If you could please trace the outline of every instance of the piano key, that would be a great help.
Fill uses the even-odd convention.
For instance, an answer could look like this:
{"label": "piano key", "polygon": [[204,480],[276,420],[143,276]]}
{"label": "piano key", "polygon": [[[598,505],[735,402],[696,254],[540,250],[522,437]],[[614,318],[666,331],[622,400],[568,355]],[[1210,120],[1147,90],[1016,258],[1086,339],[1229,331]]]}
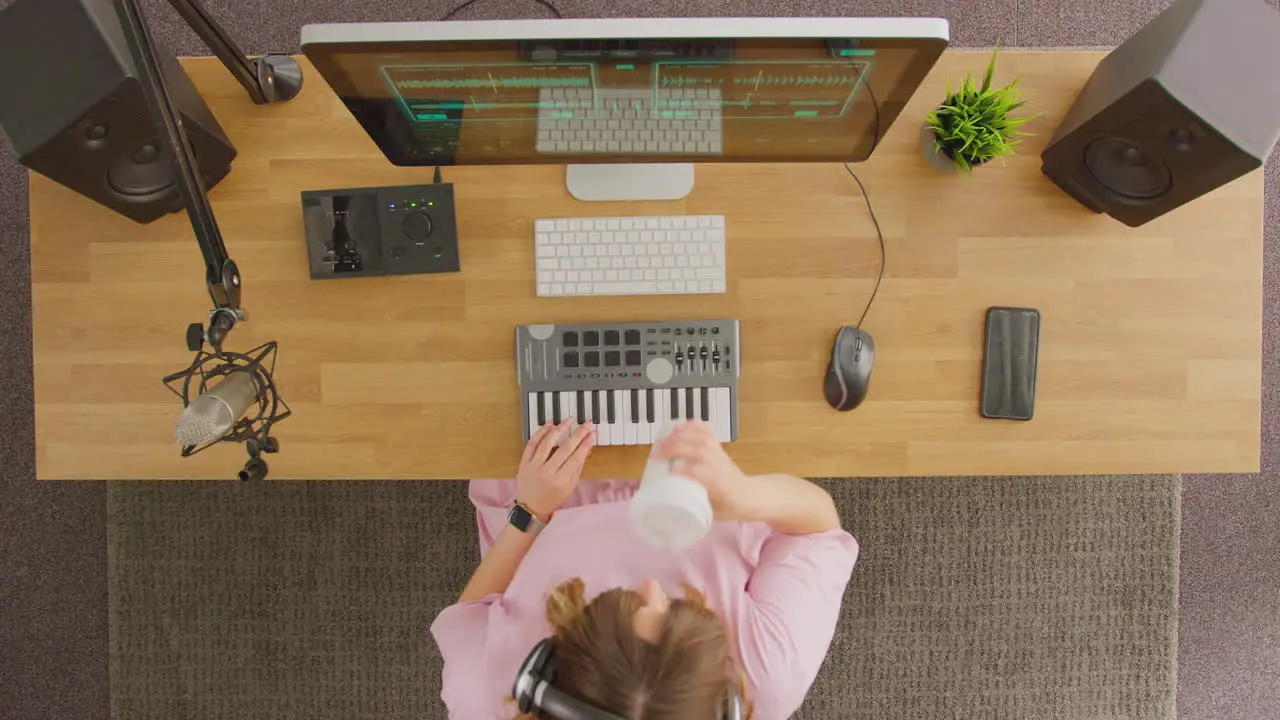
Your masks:
{"label": "piano key", "polygon": [[712,409],[709,394],[710,396],[710,389],[704,386],[701,390],[700,404],[701,418],[704,422],[711,422],[711,417],[710,416]]}
{"label": "piano key", "polygon": [[576,405],[575,416],[576,424],[580,424],[588,417],[585,405],[586,397],[586,391],[579,390],[575,393],[576,397]]}
{"label": "piano key", "polygon": [[569,432],[564,433],[561,437],[560,445],[564,445],[569,440],[569,433],[576,429],[579,421],[575,416],[576,412],[575,393],[569,391],[559,392],[561,407],[562,420],[570,420],[569,428]]}
{"label": "piano key", "polygon": [[694,410],[694,393],[692,388],[686,388],[685,391],[683,415],[684,419],[691,420],[696,417]]}
{"label": "piano key", "polygon": [[680,409],[679,392],[678,388],[671,388],[667,404],[669,418],[674,421],[681,419]]}
{"label": "piano key", "polygon": [[651,388],[646,390],[646,399],[645,404],[647,415],[645,420],[652,426],[656,421],[654,409],[654,398],[655,394],[654,390]]}
{"label": "piano key", "polygon": [[701,420],[703,416],[703,410],[702,403],[703,395],[700,389],[694,388],[689,391],[693,399],[693,408],[691,412],[691,419],[697,420]]}
{"label": "piano key", "polygon": [[720,442],[729,442],[733,440],[732,433],[732,411],[730,387],[718,387],[714,389],[715,403],[715,411],[713,415],[713,424],[716,430],[717,438]]}
{"label": "piano key", "polygon": [[562,420],[560,401],[560,393],[547,393],[551,396],[552,406],[552,422],[558,425]]}
{"label": "piano key", "polygon": [[648,422],[649,412],[648,402],[649,398],[649,390],[637,391],[635,397],[638,401],[638,409],[633,407],[633,413],[637,419],[637,444],[644,445],[652,444],[652,425]]}
{"label": "piano key", "polygon": [[623,414],[623,391],[617,390],[607,391],[606,414],[606,420],[608,424],[609,445],[625,445],[625,438],[624,427],[621,421]]}
{"label": "piano key", "polygon": [[538,420],[540,405],[538,397],[539,393],[528,393],[526,396],[526,403],[528,419],[528,432],[525,438],[526,443],[539,429],[541,425]]}
{"label": "piano key", "polygon": [[539,427],[547,423],[547,419],[546,394],[542,392],[537,392],[532,399],[536,406],[538,425]]}
{"label": "piano key", "polygon": [[604,415],[602,414],[601,397],[606,391],[600,390],[593,390],[591,393],[591,406],[592,404],[591,417],[596,424],[601,424],[604,419]]}
{"label": "piano key", "polygon": [[622,409],[621,418],[623,429],[623,442],[620,444],[629,445],[633,445],[637,444],[637,425],[632,419],[632,398],[635,392],[636,391],[622,391]]}
{"label": "piano key", "polygon": [[654,393],[655,401],[654,414],[655,420],[652,437],[655,444],[660,436],[663,429],[672,422],[669,417],[668,401],[670,396],[666,391],[659,390]]}
{"label": "piano key", "polygon": [[641,408],[638,389],[631,389],[629,393],[630,399],[628,414],[629,421],[633,424],[638,425],[640,421],[640,417],[639,413]]}

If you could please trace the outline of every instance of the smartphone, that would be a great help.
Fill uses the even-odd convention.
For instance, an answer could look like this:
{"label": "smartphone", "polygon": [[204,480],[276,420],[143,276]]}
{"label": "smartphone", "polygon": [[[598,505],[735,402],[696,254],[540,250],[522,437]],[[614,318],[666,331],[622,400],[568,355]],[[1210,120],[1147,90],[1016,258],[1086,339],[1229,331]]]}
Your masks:
{"label": "smartphone", "polygon": [[980,408],[982,416],[996,419],[1031,420],[1033,416],[1037,373],[1038,349],[1041,316],[1038,310],[1027,308],[1005,307],[992,307],[987,310]]}

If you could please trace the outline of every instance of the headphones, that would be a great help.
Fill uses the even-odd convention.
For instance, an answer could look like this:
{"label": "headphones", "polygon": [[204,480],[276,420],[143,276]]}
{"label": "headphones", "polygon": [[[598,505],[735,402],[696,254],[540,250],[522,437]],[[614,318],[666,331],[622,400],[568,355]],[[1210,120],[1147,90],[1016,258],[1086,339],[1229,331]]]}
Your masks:
{"label": "headphones", "polygon": [[[554,636],[540,641],[528,655],[516,677],[513,694],[521,713],[530,713],[536,711],[540,714],[545,713],[559,720],[629,720],[596,707],[569,695],[554,686],[556,672],[554,660],[555,648]],[[743,703],[739,688],[731,685],[717,720],[743,720]]]}

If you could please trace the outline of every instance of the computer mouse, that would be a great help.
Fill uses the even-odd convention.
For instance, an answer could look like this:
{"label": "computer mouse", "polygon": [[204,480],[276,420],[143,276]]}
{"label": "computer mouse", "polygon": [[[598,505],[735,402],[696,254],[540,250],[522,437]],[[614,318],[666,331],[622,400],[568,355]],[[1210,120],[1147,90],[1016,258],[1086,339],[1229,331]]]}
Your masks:
{"label": "computer mouse", "polygon": [[840,411],[849,411],[859,406],[867,396],[875,352],[874,341],[868,332],[853,326],[843,326],[838,331],[834,340],[829,363],[824,380],[823,388],[826,399],[833,408]]}

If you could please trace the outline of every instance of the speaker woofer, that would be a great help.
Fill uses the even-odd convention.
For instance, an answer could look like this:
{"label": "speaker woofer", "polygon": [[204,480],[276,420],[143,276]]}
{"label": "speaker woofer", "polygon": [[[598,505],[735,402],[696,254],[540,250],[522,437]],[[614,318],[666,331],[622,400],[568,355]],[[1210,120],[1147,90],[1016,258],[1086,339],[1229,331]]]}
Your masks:
{"label": "speaker woofer", "polygon": [[156,144],[154,139],[141,145],[126,156],[120,158],[108,168],[108,183],[114,192],[133,201],[155,197],[170,192],[175,186],[174,178],[168,163]]}
{"label": "speaker woofer", "polygon": [[1168,166],[1159,159],[1154,158],[1135,142],[1126,139],[1113,137],[1094,140],[1088,143],[1084,151],[1085,167],[1096,182],[1107,190],[1122,197],[1137,200],[1151,200],[1165,195],[1172,188],[1172,174]]}

